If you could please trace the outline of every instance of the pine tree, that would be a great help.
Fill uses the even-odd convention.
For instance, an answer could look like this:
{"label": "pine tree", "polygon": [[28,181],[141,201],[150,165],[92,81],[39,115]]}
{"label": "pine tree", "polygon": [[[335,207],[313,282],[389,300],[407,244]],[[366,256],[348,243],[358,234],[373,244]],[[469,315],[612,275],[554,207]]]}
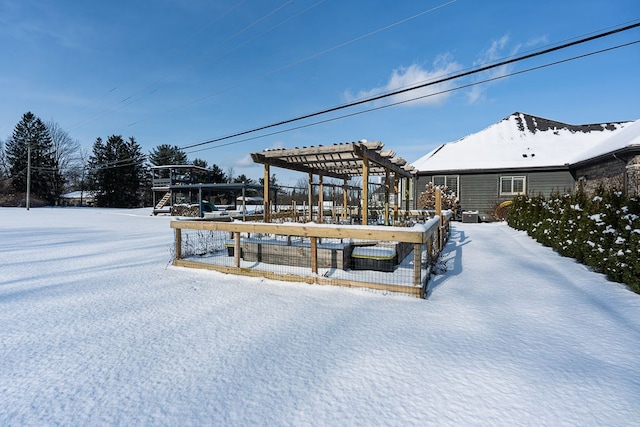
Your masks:
{"label": "pine tree", "polygon": [[54,158],[54,150],[51,137],[47,128],[43,122],[31,112],[26,112],[16,126],[12,136],[6,143],[6,157],[14,189],[19,192],[26,192],[29,157],[28,151],[30,147],[30,182],[30,191],[33,196],[40,198],[50,204],[54,204],[62,190],[63,178]]}
{"label": "pine tree", "polygon": [[89,160],[91,186],[97,192],[96,201],[98,206],[127,208],[141,206],[143,199],[145,186],[148,180],[148,173],[144,164],[145,157],[142,153],[141,148],[132,136],[127,142],[119,135],[111,135],[105,144],[99,137],[93,145],[93,153]]}
{"label": "pine tree", "polygon": [[214,164],[209,168],[210,170],[210,176],[211,182],[216,183],[226,183],[228,180],[227,176],[219,166],[215,164]]}
{"label": "pine tree", "polygon": [[188,158],[186,153],[178,147],[167,144],[161,144],[152,150],[149,155],[149,161],[153,166],[172,165],[184,165],[188,164]]}

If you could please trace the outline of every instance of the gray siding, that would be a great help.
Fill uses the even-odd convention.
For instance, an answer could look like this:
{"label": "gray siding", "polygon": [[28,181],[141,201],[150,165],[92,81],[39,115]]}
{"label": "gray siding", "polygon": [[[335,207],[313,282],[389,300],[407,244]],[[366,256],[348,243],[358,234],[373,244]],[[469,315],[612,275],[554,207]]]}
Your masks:
{"label": "gray siding", "polygon": [[[547,196],[553,192],[571,191],[574,187],[574,180],[569,171],[555,171],[517,172],[510,171],[506,172],[476,173],[472,174],[459,174],[459,195],[460,205],[464,211],[478,211],[483,221],[491,221],[493,213],[499,203],[513,199],[514,195],[500,195],[500,176],[524,176],[526,180],[526,192],[530,195],[542,194]],[[432,179],[432,175],[418,176],[416,193],[420,194]],[[456,175],[453,171],[446,175]]]}
{"label": "gray siding", "polygon": [[500,174],[489,173],[489,174],[460,175],[460,194],[459,196],[461,208],[465,211],[478,211],[483,220],[491,220],[491,213],[499,198],[499,180]]}
{"label": "gray siding", "polygon": [[547,196],[555,192],[563,193],[573,191],[575,186],[575,182],[569,171],[554,171],[550,172],[535,172],[526,174],[528,183],[527,194],[533,196],[541,194]]}

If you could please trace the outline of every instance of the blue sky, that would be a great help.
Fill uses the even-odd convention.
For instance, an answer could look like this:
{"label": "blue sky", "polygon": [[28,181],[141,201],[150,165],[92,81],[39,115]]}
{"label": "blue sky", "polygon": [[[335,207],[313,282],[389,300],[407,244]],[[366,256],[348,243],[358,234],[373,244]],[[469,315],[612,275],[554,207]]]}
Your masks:
{"label": "blue sky", "polygon": [[[77,1],[0,0],[0,140],[7,140],[23,113],[30,111],[45,121],[54,120],[89,151],[96,138],[112,135],[134,136],[146,152],[163,143],[184,147],[336,106],[367,96],[440,77],[640,19],[640,3],[636,0],[554,1],[519,2],[463,0],[447,1],[234,0],[230,1],[195,0]],[[377,140],[411,162],[441,143],[453,141],[480,130],[517,111],[575,124],[640,119],[638,98],[640,83],[640,43],[602,54],[341,119],[245,141],[237,138],[186,150],[190,159],[199,158],[256,179],[262,176],[262,166],[251,164],[249,153],[275,147],[323,145],[364,139]],[[490,78],[640,39],[639,28],[501,69],[452,81],[438,90],[447,90]],[[254,137],[401,101],[407,97],[389,99],[249,135]],[[300,176],[274,169],[281,182],[294,183]],[[415,91],[410,98],[426,94]]]}

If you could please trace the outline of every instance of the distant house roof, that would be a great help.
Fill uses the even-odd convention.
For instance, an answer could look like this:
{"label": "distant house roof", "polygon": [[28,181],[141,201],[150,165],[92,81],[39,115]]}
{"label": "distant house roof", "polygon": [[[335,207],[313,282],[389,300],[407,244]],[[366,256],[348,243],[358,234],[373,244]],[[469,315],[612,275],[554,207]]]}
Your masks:
{"label": "distant house roof", "polygon": [[[616,150],[634,141],[638,144],[639,122],[621,122],[581,125],[571,125],[517,112],[479,132],[463,138],[457,141],[444,144],[412,163],[417,170],[428,172],[478,170],[563,167]],[[622,133],[626,128],[637,129]]]}
{"label": "distant house roof", "polygon": [[61,195],[60,198],[65,199],[81,199],[79,198],[87,199],[91,199],[95,198],[95,194],[97,194],[93,191],[72,191],[74,192],[66,193]]}

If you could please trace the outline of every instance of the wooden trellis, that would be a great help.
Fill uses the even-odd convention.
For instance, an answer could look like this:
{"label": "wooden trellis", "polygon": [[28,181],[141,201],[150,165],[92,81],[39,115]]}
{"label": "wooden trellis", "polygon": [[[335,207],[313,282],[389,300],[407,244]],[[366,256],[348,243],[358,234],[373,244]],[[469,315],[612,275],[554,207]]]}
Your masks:
{"label": "wooden trellis", "polygon": [[[322,207],[323,181],[324,176],[343,180],[346,189],[348,179],[354,177],[362,177],[363,224],[368,224],[368,185],[370,176],[385,176],[385,197],[384,224],[389,225],[389,196],[392,191],[396,193],[395,202],[393,207],[394,219],[398,218],[398,197],[399,179],[411,179],[417,171],[402,158],[397,156],[393,150],[384,150],[383,142],[370,142],[362,140],[357,142],[337,144],[326,146],[317,146],[287,149],[272,149],[250,154],[254,162],[264,164],[264,189],[265,221],[270,223],[270,193],[269,189],[270,171],[271,166],[292,170],[308,174],[310,186],[314,175],[318,175],[320,187],[318,205]],[[312,192],[310,187],[309,196],[309,206],[313,207]],[[322,208],[318,211],[318,221],[322,223]],[[407,184],[403,188],[410,188]]]}

